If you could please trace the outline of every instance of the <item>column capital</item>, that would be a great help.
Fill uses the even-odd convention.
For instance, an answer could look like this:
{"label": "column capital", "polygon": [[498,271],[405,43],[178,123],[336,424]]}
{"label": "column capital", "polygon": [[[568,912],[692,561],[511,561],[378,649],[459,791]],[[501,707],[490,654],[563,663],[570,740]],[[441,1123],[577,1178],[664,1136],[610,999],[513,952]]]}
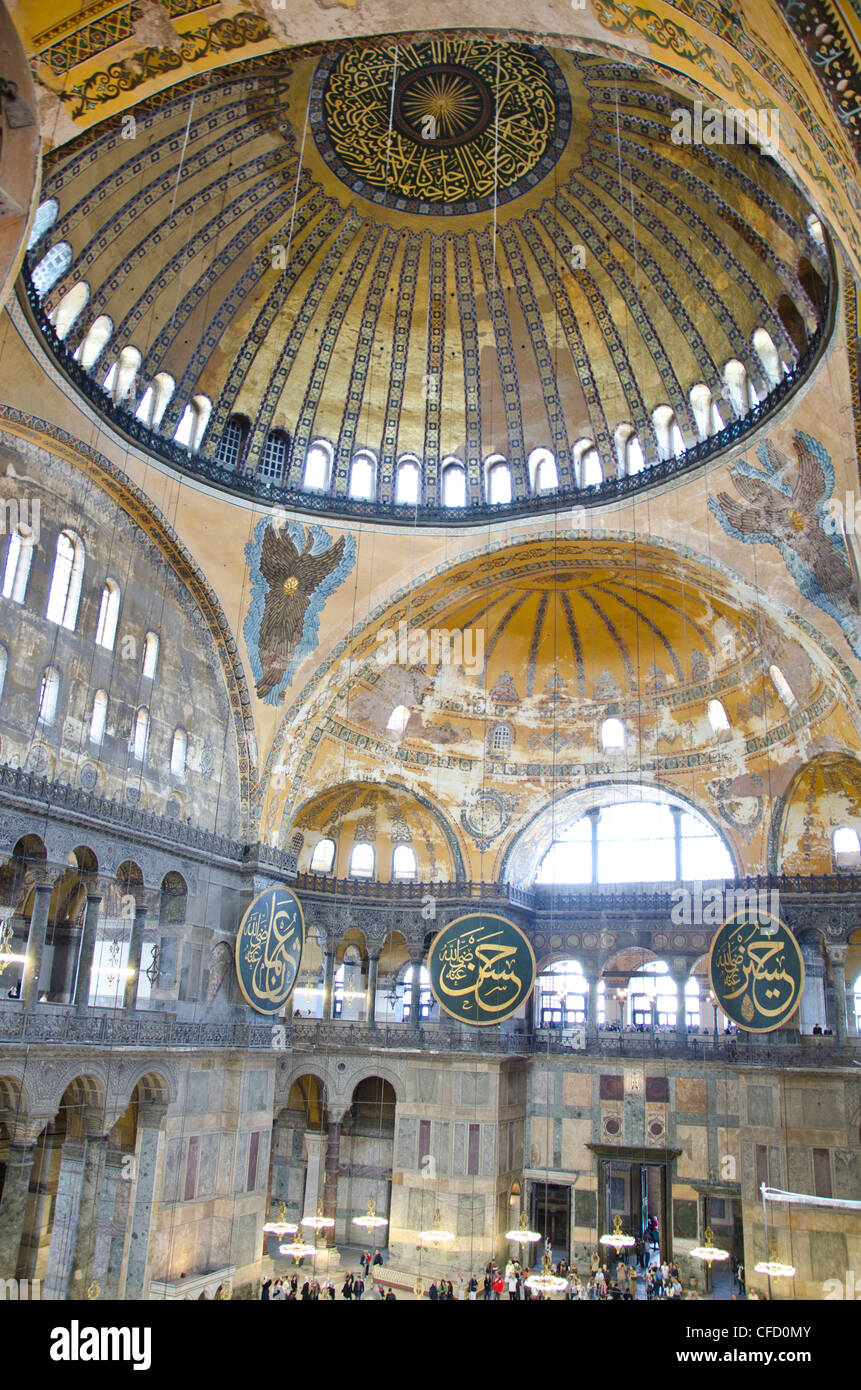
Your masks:
{"label": "column capital", "polygon": [[845,966],[849,948],[847,944],[836,944],[826,943],[825,948],[828,958],[832,965],[836,965]]}

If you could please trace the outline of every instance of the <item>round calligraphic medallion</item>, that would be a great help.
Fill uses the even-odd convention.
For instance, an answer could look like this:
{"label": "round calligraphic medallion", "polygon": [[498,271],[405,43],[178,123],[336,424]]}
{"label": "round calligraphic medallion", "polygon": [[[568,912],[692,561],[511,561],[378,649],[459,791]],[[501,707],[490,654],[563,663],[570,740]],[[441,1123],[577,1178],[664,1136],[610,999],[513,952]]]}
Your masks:
{"label": "round calligraphic medallion", "polygon": [[720,1008],[741,1030],[759,1033],[774,1031],[789,1020],[799,1005],[804,983],[804,965],[800,948],[791,932],[780,919],[765,911],[748,910],[739,912],[725,922],[714,937],[709,958],[710,985]]}
{"label": "round calligraphic medallion", "polygon": [[569,88],[557,64],[543,48],[507,43],[502,67],[500,46],[492,40],[445,38],[390,45],[364,42],[344,46],[319,62],[312,86],[308,118],[314,139],[330,170],[357,195],[410,214],[457,215],[481,212],[528,192],[554,168],[572,132]]}
{"label": "round calligraphic medallion", "polygon": [[432,992],[442,1008],[459,1021],[477,1026],[496,1025],[514,1015],[533,990],[536,971],[535,958],[529,940],[513,922],[493,914],[472,913],[453,921],[440,931],[431,944],[427,964]]}
{"label": "round calligraphic medallion", "polygon": [[244,915],[236,938],[235,961],[238,984],[245,1000],[258,1013],[275,1016],[281,1012],[295,984],[300,968],[305,936],[304,919],[300,902],[288,888],[276,887],[265,890],[255,898]]}

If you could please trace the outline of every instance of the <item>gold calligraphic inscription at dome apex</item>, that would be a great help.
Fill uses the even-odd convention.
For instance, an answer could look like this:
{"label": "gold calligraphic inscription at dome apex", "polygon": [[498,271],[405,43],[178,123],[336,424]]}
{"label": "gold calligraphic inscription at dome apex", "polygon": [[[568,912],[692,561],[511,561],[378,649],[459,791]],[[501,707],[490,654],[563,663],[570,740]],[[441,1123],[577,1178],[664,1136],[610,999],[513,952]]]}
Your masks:
{"label": "gold calligraphic inscription at dome apex", "polygon": [[409,211],[438,210],[437,204],[474,212],[488,199],[517,197],[549,170],[567,140],[572,112],[566,84],[557,64],[544,50],[518,45],[507,45],[503,64],[501,46],[495,42],[442,39],[376,48],[354,48],[322,60],[315,81],[315,91],[323,87],[322,118],[314,121],[316,142],[340,178],[356,191],[402,208],[408,199]]}

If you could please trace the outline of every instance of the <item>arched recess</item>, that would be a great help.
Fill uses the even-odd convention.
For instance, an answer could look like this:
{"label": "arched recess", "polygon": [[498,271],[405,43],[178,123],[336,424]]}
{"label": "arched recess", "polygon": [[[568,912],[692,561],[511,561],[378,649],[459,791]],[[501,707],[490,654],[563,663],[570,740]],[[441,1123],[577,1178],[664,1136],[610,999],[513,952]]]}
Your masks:
{"label": "arched recess", "polygon": [[82,443],[67,431],[40,419],[28,417],[28,424],[13,419],[5,409],[0,408],[0,419],[5,429],[28,443],[44,447],[44,438],[50,437],[52,450],[67,464],[84,475],[126,513],[156,547],[196,605],[214,646],[225,683],[228,704],[237,742],[241,834],[250,830],[254,787],[257,768],[257,744],[247,680],[237,644],[220,601],[193,557],[160,511],[115,463],[92,447]]}
{"label": "arched recess", "polygon": [[770,872],[812,874],[832,874],[838,868],[833,845],[833,832],[838,827],[850,827],[861,833],[861,761],[847,753],[827,753],[814,758],[799,769],[783,796],[775,805],[769,836],[768,863]]}
{"label": "arched recess", "polygon": [[456,834],[444,812],[426,796],[391,783],[383,785],[353,781],[315,794],[299,807],[290,825],[282,831],[283,842],[288,843],[296,829],[304,834],[304,844],[298,860],[299,872],[308,872],[317,842],[323,838],[335,840],[336,852],[332,873],[335,878],[348,878],[352,850],[356,843],[373,843],[375,850],[374,879],[389,882],[393,876],[392,865],[394,850],[399,843],[409,843],[417,855],[417,882],[435,880],[463,882],[466,876],[464,857]]}
{"label": "arched recess", "polygon": [[530,883],[551,844],[593,807],[608,806],[640,800],[660,805],[677,806],[704,820],[723,843],[729,854],[736,876],[741,872],[738,848],[708,807],[699,804],[675,789],[643,780],[634,784],[627,780],[611,781],[602,780],[562,795],[542,808],[515,831],[505,848],[500,869],[500,877],[504,882],[524,885]]}

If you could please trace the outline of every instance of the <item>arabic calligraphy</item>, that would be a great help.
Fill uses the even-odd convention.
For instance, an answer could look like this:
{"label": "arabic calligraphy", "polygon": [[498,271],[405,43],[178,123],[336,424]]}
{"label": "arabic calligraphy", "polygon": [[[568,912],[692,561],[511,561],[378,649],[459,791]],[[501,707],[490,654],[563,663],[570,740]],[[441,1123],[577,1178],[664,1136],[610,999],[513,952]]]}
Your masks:
{"label": "arabic calligraphy", "polygon": [[[440,39],[391,48],[352,48],[321,64],[315,85],[328,73],[321,107],[326,136],[339,162],[332,167],[360,192],[356,179],[389,197],[446,205],[490,197],[536,171],[543,176],[545,159],[556,134],[564,82],[555,83],[548,55],[523,45],[506,46],[505,65],[498,64],[498,45],[490,41]],[[567,97],[565,126],[571,121]]]}
{"label": "arabic calligraphy", "polygon": [[245,999],[257,1012],[269,1015],[280,1013],[293,988],[299,972],[304,944],[304,919],[299,901],[289,889],[271,888],[258,895],[245,913],[237,936],[235,957],[238,983]]}
{"label": "arabic calligraphy", "polygon": [[729,1018],[744,1030],[754,1032],[772,1031],[787,1022],[798,1006],[803,986],[804,970],[800,948],[791,933],[782,922],[766,913],[743,913],[725,922],[713,941],[709,965],[711,986],[720,1007]]}
{"label": "arabic calligraphy", "polygon": [[470,914],[451,923],[440,932],[431,945],[428,958],[428,968],[432,992],[444,1010],[459,1020],[481,1026],[497,1024],[515,1013],[532,992],[535,976],[535,961],[529,941],[516,925],[503,918],[488,914]]}

